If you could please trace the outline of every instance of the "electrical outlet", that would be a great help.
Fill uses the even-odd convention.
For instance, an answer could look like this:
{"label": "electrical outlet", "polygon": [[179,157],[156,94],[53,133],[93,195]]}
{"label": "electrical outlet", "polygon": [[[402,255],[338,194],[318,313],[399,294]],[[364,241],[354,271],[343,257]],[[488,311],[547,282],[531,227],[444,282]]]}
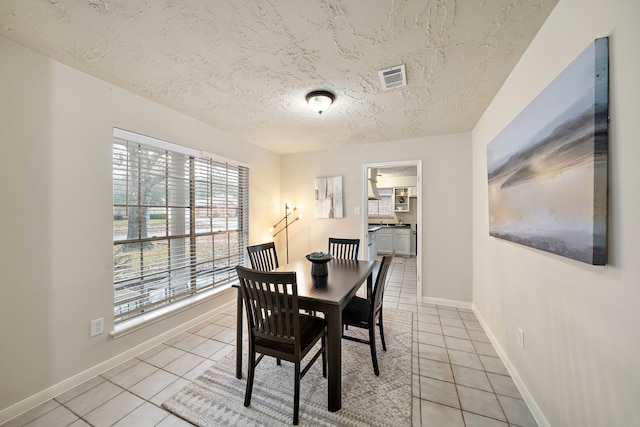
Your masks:
{"label": "electrical outlet", "polygon": [[104,320],[105,319],[101,318],[100,319],[92,320],[90,326],[90,335],[91,337],[99,335],[103,333],[104,327]]}
{"label": "electrical outlet", "polygon": [[355,207],[354,212],[355,215],[360,215],[360,207]]}
{"label": "electrical outlet", "polygon": [[518,343],[521,349],[524,350],[524,331],[520,328],[519,327],[517,331],[518,335]]}

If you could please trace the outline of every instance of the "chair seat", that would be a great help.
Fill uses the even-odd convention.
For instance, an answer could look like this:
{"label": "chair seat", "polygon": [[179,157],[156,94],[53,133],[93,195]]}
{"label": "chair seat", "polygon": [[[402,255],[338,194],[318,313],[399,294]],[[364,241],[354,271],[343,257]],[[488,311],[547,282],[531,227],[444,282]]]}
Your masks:
{"label": "chair seat", "polygon": [[370,304],[369,300],[360,297],[354,296],[352,299],[343,310],[343,323],[355,326],[361,324],[367,324],[370,308]]}
{"label": "chair seat", "polygon": [[[318,317],[301,314],[299,315],[301,342],[300,340],[301,348],[303,353],[317,341],[317,337],[322,334],[326,326],[326,321],[323,319]],[[293,343],[281,343],[268,339],[256,336],[255,342],[256,346],[267,349],[270,349],[293,355],[294,351]],[[273,314],[268,317],[270,319],[278,314]]]}

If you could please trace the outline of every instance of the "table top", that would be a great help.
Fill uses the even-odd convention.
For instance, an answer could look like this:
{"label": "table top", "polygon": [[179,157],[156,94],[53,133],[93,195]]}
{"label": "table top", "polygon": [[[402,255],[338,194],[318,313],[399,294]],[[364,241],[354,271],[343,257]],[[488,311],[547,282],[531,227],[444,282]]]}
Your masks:
{"label": "table top", "polygon": [[346,297],[350,295],[355,286],[364,283],[372,272],[375,263],[372,261],[361,261],[337,259],[334,258],[326,264],[328,268],[328,276],[312,276],[311,271],[312,263],[305,259],[296,260],[281,266],[274,271],[279,272],[288,272],[295,271],[298,289],[298,293],[299,299],[321,301],[326,304],[333,304],[342,305]]}

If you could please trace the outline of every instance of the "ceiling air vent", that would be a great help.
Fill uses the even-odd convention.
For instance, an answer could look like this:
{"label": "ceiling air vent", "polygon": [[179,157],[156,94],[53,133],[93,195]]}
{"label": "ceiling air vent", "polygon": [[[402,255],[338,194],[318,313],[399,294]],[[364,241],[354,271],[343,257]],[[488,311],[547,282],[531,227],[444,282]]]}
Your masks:
{"label": "ceiling air vent", "polygon": [[406,76],[405,67],[404,63],[399,65],[384,69],[378,71],[381,81],[384,90],[392,89],[397,87],[406,86]]}

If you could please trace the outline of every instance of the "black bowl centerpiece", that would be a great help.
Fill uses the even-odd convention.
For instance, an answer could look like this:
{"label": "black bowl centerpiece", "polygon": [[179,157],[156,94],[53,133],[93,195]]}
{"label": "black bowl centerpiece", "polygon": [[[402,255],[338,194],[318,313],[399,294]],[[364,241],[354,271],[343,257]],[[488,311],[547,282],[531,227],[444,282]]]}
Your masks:
{"label": "black bowl centerpiece", "polygon": [[311,274],[315,276],[326,276],[328,273],[327,263],[334,257],[330,254],[322,252],[313,252],[305,256],[312,264]]}

